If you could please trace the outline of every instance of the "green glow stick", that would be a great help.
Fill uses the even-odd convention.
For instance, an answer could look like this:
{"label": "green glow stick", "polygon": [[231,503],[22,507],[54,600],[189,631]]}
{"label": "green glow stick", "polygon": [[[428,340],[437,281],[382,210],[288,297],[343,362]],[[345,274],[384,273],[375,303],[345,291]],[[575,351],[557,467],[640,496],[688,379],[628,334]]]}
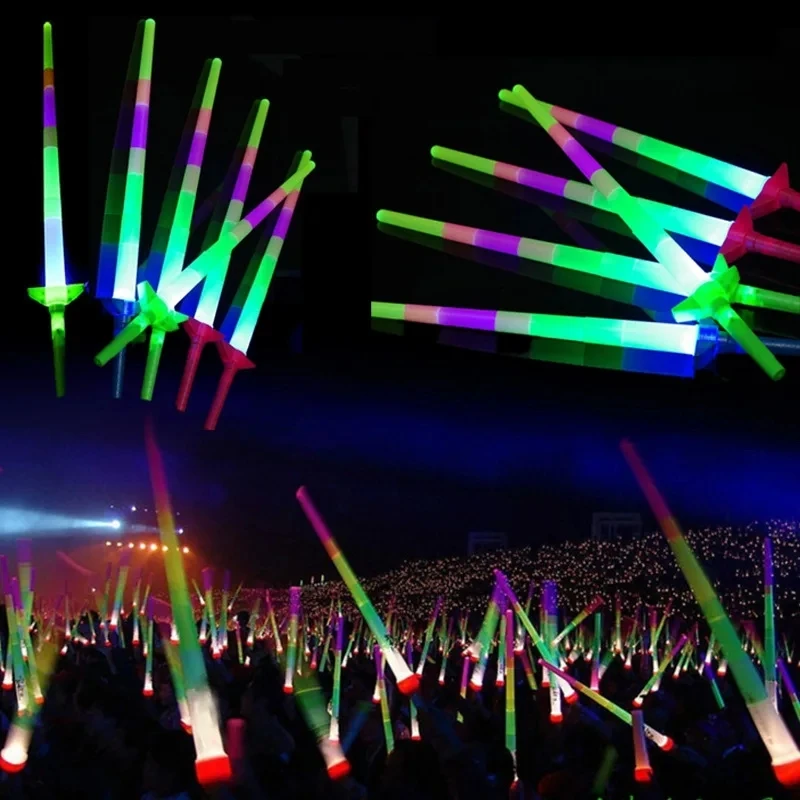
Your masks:
{"label": "green glow stick", "polygon": [[52,31],[51,23],[46,22],[43,27],[43,162],[45,286],[28,289],[28,296],[48,309],[50,317],[56,393],[59,398],[65,395],[65,307],[81,294],[85,287],[81,284],[66,285],[66,281],[60,177],[59,152],[57,138]]}
{"label": "green glow stick", "polygon": [[380,703],[382,724],[386,747],[387,757],[394,749],[394,737],[391,716],[388,701],[384,671],[382,652],[379,645],[376,645],[374,649],[374,659],[377,671],[377,687]]}
{"label": "green glow stick", "polygon": [[634,707],[638,708],[642,706],[644,698],[654,688],[661,677],[677,655],[683,648],[688,638],[687,634],[683,634],[680,638],[672,650],[666,653],[648,681],[633,700]]}
{"label": "green glow stick", "polygon": [[777,691],[776,648],[774,610],[774,581],[772,547],[771,539],[767,537],[764,542],[764,628],[765,634],[763,660],[763,665],[766,691],[776,708],[778,700]]}
{"label": "green glow stick", "polygon": [[[381,209],[377,214],[378,221],[385,224],[490,251],[550,265],[562,269],[686,297],[686,293],[670,273],[657,261],[652,261],[496,232]],[[711,275],[724,277],[725,285],[733,303],[800,315],[800,297],[739,283],[739,274],[736,267],[729,267],[723,256],[718,256]]]}
{"label": "green glow stick", "polygon": [[180,722],[181,726],[186,733],[191,734],[192,732],[191,722],[182,671],[180,659],[175,646],[166,639],[162,639],[162,645],[169,668],[176,700],[180,715]]}
{"label": "green glow stick", "polygon": [[300,599],[301,587],[294,586],[289,589],[289,623],[287,639],[287,646],[284,683],[282,691],[286,694],[292,694],[294,690],[294,676],[297,671],[298,628],[300,609]]}
{"label": "green glow stick", "polygon": [[329,732],[329,739],[336,741],[339,739],[339,725],[341,685],[342,656],[344,632],[344,618],[339,607],[336,624],[336,635],[334,649],[334,663],[333,686],[331,705],[331,718]]}
{"label": "green glow stick", "polygon": [[378,613],[340,549],[323,519],[315,507],[305,487],[301,487],[297,493],[297,498],[305,514],[356,603],[359,610],[381,650],[386,662],[394,674],[398,688],[402,694],[408,696],[414,694],[419,686],[419,677],[411,671],[400,653],[395,649],[390,640],[385,626]]}
{"label": "green glow stick", "polygon": [[110,619],[110,629],[115,632],[119,622],[120,612],[122,605],[124,593],[130,562],[131,551],[126,548],[122,553],[120,559],[116,590],[114,602]]}
{"label": "green glow stick", "polygon": [[193,610],[174,522],[163,460],[155,439],[152,423],[148,422],[146,429],[146,446],[162,544],[167,547],[164,558],[173,617],[179,632],[179,652],[183,672],[197,758],[195,763],[198,780],[203,786],[230,780],[232,774],[230,761],[223,747],[216,704],[208,683],[202,651],[197,640]]}
{"label": "green glow stick", "polygon": [[213,592],[213,568],[207,567],[202,570],[201,574],[205,595],[205,601],[204,605],[208,621],[209,629],[209,635],[211,643],[212,655],[216,656],[218,652],[217,647],[218,637],[214,607]]}
{"label": "green glow stick", "polygon": [[551,646],[555,647],[590,615],[593,613],[605,602],[603,596],[597,595],[584,609],[571,620],[568,624],[551,642]]}
{"label": "green glow stick", "polygon": [[800,700],[796,689],[788,672],[788,668],[783,659],[777,658],[777,666],[780,673],[784,688],[789,695],[795,714],[800,722]]}
{"label": "green glow stick", "polygon": [[438,596],[435,604],[434,609],[425,632],[425,637],[419,664],[416,671],[417,675],[422,676],[424,668],[433,636],[436,620],[441,610],[443,602],[442,596]]}
{"label": "green glow stick", "polygon": [[622,445],[622,450],[661,528],[690,587],[727,659],[737,685],[755,725],[771,757],[773,769],[779,781],[786,786],[800,786],[800,752],[783,720],[774,707],[752,662],[742,649],[735,629],[703,569],[632,444],[626,441]]}
{"label": "green glow stick", "polygon": [[524,87],[517,85],[513,91],[522,101],[528,111],[596,188],[605,196],[614,212],[618,214],[642,243],[673,277],[687,299],[673,309],[673,315],[678,322],[714,318],[774,381],[782,378],[786,371],[775,357],[731,307],[732,297],[731,283],[738,283],[738,272],[731,275],[726,271],[717,271],[710,277],[696,263],[636,202],[617,182],[566,130],[543,105],[530,95]]}
{"label": "green glow stick", "polygon": [[[542,104],[554,118],[564,125],[584,132],[620,147],[730,190],[751,199],[758,199],[768,181],[769,177],[687,149],[617,126],[553,105]],[[798,192],[785,187],[779,192],[778,205],[798,209]],[[511,103],[521,108],[528,108],[515,89],[515,93],[501,92],[501,100]]]}
{"label": "green glow stick", "polygon": [[515,674],[514,629],[514,611],[508,607],[505,612],[505,711],[505,747],[511,753],[514,764],[514,774],[516,783],[516,725]]}

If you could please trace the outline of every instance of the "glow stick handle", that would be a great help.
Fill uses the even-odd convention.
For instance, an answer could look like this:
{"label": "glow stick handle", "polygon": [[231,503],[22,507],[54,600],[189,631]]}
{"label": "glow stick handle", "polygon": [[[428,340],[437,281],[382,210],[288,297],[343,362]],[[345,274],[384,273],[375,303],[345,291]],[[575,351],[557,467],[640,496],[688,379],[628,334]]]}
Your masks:
{"label": "glow stick handle", "polygon": [[604,602],[603,596],[598,595],[551,641],[551,646],[555,647],[590,615],[596,611]]}
{"label": "glow stick handle", "polygon": [[653,772],[649,758],[644,730],[643,717],[641,710],[635,710],[632,714],[632,727],[635,763],[634,774],[634,778],[637,783],[648,783],[651,781]]}
{"label": "glow stick handle", "polygon": [[415,693],[419,685],[419,678],[409,669],[402,656],[392,645],[383,622],[378,613],[340,549],[323,519],[315,507],[305,487],[301,487],[297,492],[297,498],[305,514],[352,596],[394,675],[401,693],[407,695]]}
{"label": "glow stick handle", "polygon": [[[544,659],[554,662],[550,649],[533,625],[529,617],[521,606],[506,577],[500,570],[495,569],[494,574],[497,585],[506,597],[530,636],[532,641]],[[568,682],[562,679],[558,682],[568,704],[577,701],[577,695]]]}
{"label": "glow stick handle", "polygon": [[742,649],[736,632],[712,585],[640,458],[630,442],[624,441],[622,450],[669,544],[682,571],[729,663],[734,678],[759,733],[771,757],[773,769],[780,782],[787,786],[800,786],[800,752],[784,722],[772,704],[752,662]]}

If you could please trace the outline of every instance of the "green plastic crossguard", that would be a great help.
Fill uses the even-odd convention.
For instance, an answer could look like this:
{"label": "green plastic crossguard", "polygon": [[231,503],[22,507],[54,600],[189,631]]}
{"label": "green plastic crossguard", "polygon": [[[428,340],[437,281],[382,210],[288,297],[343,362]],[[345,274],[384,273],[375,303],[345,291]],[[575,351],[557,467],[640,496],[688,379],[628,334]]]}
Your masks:
{"label": "green plastic crossguard", "polygon": [[56,390],[57,397],[63,397],[65,393],[65,349],[66,343],[65,320],[65,307],[82,294],[85,288],[85,284],[73,284],[69,285],[28,288],[28,295],[35,301],[48,309],[50,316]]}

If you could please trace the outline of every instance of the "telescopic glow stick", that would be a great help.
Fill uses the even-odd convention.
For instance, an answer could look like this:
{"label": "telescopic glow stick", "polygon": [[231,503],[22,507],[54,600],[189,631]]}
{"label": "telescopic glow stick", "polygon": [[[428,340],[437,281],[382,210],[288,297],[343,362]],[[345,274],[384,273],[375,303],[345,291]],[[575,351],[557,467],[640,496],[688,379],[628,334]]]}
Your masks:
{"label": "telescopic glow stick", "polygon": [[161,324],[169,315],[174,314],[174,307],[205,278],[216,263],[218,258],[228,257],[234,248],[283,201],[286,197],[314,168],[315,164],[311,161],[301,168],[259,204],[227,234],[223,236],[211,247],[200,255],[183,270],[179,276],[164,287],[158,295],[146,281],[137,287],[141,312],[95,357],[95,364],[102,366],[154,324]]}
{"label": "telescopic glow stick", "polygon": [[[229,256],[220,258],[204,282],[199,292],[195,290],[181,303],[181,312],[189,316],[183,327],[191,341],[176,403],[177,408],[182,411],[186,409],[196,373],[206,343],[218,341],[222,334],[213,327],[230,261]],[[203,249],[212,245],[216,239],[230,231],[240,220],[264,129],[270,102],[263,98],[254,104],[244,129],[221,194],[223,198],[230,197],[222,219],[210,223]]]}
{"label": "telescopic glow stick", "polygon": [[774,707],[752,662],[741,648],[736,631],[703,569],[632,444],[624,440],[621,446],[623,454],[632,470],[669,544],[682,571],[730,665],[731,671],[761,738],[769,752],[776,777],[786,787],[800,786],[800,752],[785,723]]}
{"label": "telescopic glow stick", "polygon": [[[254,332],[265,302],[283,245],[288,232],[302,187],[302,178],[287,196],[271,235],[264,250],[257,249],[228,312],[220,327],[223,338],[216,343],[224,368],[204,426],[205,430],[215,430],[234,379],[239,370],[254,368],[254,364],[247,356]],[[296,175],[301,173],[313,164],[310,151],[304,151],[301,155]]]}
{"label": "telescopic glow stick", "polygon": [[297,492],[297,498],[305,514],[352,596],[359,610],[381,650],[385,661],[394,674],[398,689],[405,697],[414,694],[419,687],[419,677],[410,670],[402,656],[392,645],[383,622],[336,542],[322,517],[315,507],[306,488],[302,486]]}
{"label": "telescopic glow stick", "polygon": [[339,741],[328,738],[329,720],[323,693],[313,673],[307,672],[296,676],[296,684],[295,697],[299,708],[306,723],[316,738],[318,747],[326,765],[328,776],[335,781],[348,776],[351,768]]}
{"label": "telescopic glow stick", "polygon": [[[166,194],[148,262],[139,272],[139,283],[146,282],[152,286],[158,276],[156,293],[180,276],[184,263],[189,240],[193,212],[222,61],[217,58],[206,62],[197,87]],[[177,329],[177,323],[185,321],[187,316],[174,311],[153,322],[141,394],[142,399],[151,401],[166,334]]]}
{"label": "telescopic glow stick", "polygon": [[644,728],[643,715],[640,709],[632,711],[632,729],[635,761],[634,776],[636,783],[650,783],[653,772],[647,750],[646,738]]}
{"label": "telescopic glow stick", "polygon": [[[543,635],[544,641],[551,640],[556,635],[558,620],[557,584],[553,581],[546,580],[542,582],[541,602]],[[556,724],[560,723],[564,720],[561,708],[561,696],[559,684],[556,675],[552,674],[547,674],[550,700],[550,722]],[[555,655],[557,650],[551,649],[551,653]]]}
{"label": "telescopic glow stick", "polygon": [[232,775],[231,765],[223,747],[216,704],[208,683],[202,651],[197,640],[194,615],[174,522],[162,456],[158,449],[151,422],[146,427],[146,444],[161,540],[166,547],[164,558],[173,617],[177,624],[179,636],[179,652],[189,708],[196,754],[196,772],[199,783],[204,786],[229,780]]}
{"label": "telescopic glow stick", "polygon": [[344,618],[339,608],[336,621],[336,627],[334,655],[333,686],[331,704],[331,716],[329,734],[329,738],[334,741],[339,741],[339,723],[341,688],[341,677],[344,635]]}
{"label": "telescopic glow stick", "polygon": [[467,650],[470,660],[475,663],[469,682],[470,687],[477,692],[482,689],[486,666],[490,654],[501,613],[500,606],[502,599],[502,595],[496,584],[495,584],[487,611],[484,617],[483,623],[476,639]]}
{"label": "telescopic glow stick", "polygon": [[271,599],[269,590],[266,590],[265,594],[268,613],[274,640],[276,651],[278,655],[282,654],[283,648],[273,607],[271,603]]}
{"label": "telescopic glow stick", "polygon": [[382,725],[384,734],[387,756],[394,750],[394,736],[391,717],[388,700],[384,670],[384,661],[382,652],[379,645],[376,644],[374,650],[374,657],[377,673],[377,687],[381,712]]}
{"label": "telescopic glow stick", "polygon": [[222,597],[220,613],[220,622],[218,648],[223,651],[228,649],[228,610],[230,583],[230,570],[223,570],[223,582]]}
{"label": "telescopic glow stick", "polygon": [[710,683],[715,701],[719,710],[723,710],[726,706],[724,699],[720,691],[712,669],[708,664],[703,664],[703,673]]}
{"label": "telescopic glow stick", "polygon": [[516,759],[516,725],[515,674],[514,619],[514,612],[510,607],[505,610],[506,631],[505,646],[506,668],[505,693],[505,747],[511,753],[514,765],[514,784],[517,780]]}
{"label": "telescopic glow stick", "polygon": [[285,671],[283,690],[284,694],[292,694],[294,690],[293,685],[294,675],[297,670],[298,624],[300,609],[300,587],[294,586],[289,589],[289,626],[287,640],[287,647]]}
{"label": "telescopic glow stick", "polygon": [[798,694],[787,667],[783,659],[777,658],[777,665],[785,690],[790,697],[793,708],[800,722],[800,699],[798,699]]}
{"label": "telescopic glow stick", "polygon": [[205,596],[205,607],[209,628],[209,633],[212,649],[212,653],[216,658],[218,637],[216,625],[216,618],[214,610],[213,591],[213,568],[207,567],[201,571],[201,575]]}
{"label": "telescopic glow stick", "polygon": [[118,573],[116,591],[114,602],[109,624],[110,630],[115,631],[118,626],[128,572],[130,563],[131,553],[130,549],[126,549],[121,553]]}
{"label": "telescopic glow stick", "polygon": [[[750,209],[754,216],[758,217],[781,208],[800,210],[800,193],[789,187],[788,167],[784,162],[772,177],[765,176],[681,147],[553,105],[541,104],[560,123],[650,159],[725,188],[752,200]],[[500,100],[527,109],[527,105],[514,87],[514,92],[501,91]]]}
{"label": "telescopic glow stick", "polygon": [[7,678],[13,676],[13,683],[16,692],[17,706],[17,714],[22,715],[28,713],[29,707],[25,667],[22,651],[22,641],[18,627],[18,618],[15,594],[19,589],[19,584],[16,578],[11,578],[5,556],[0,555],[0,579],[2,579],[8,628],[8,635],[7,646],[12,670],[6,666],[5,674]]}
{"label": "telescopic glow stick", "polygon": [[432,641],[435,624],[441,610],[443,600],[442,596],[438,596],[434,608],[427,627],[419,664],[416,671],[418,676],[422,676],[429,650]]}
{"label": "telescopic glow stick", "polygon": [[783,378],[785,370],[731,306],[734,291],[731,287],[738,282],[738,273],[727,270],[716,270],[709,276],[636,202],[620,185],[577,141],[552,115],[547,109],[520,85],[516,85],[513,91],[534,119],[539,123],[595,188],[605,196],[614,212],[618,214],[642,243],[672,276],[687,299],[673,309],[673,315],[678,322],[697,321],[711,317],[734,338],[772,380]]}
{"label": "telescopic glow stick", "polygon": [[145,655],[146,661],[145,666],[144,681],[142,693],[144,697],[152,697],[154,693],[152,677],[153,657],[154,643],[153,645],[154,629],[154,622],[153,618],[154,608],[154,598],[149,598],[147,603],[146,612],[146,651]]}
{"label": "telescopic glow stick", "polygon": [[640,708],[643,704],[644,697],[653,690],[655,690],[656,685],[663,674],[675,658],[683,648],[688,638],[687,634],[683,634],[670,652],[665,654],[658,666],[650,678],[634,699],[633,704],[635,708]]}
{"label": "telescopic glow stick", "polygon": [[[741,258],[746,252],[753,252],[800,263],[800,246],[769,237],[754,231],[750,213],[744,207],[734,222],[650,200],[638,197],[634,200],[665,230],[719,247],[721,253],[729,262]],[[495,161],[448,148],[436,146],[431,149],[431,156],[436,159],[573,201],[609,213],[612,209],[605,197],[593,186],[499,161]]]}
{"label": "telescopic glow stick", "polygon": [[596,612],[594,615],[594,634],[592,650],[592,665],[591,670],[590,685],[593,690],[599,690],[602,641],[603,617],[602,612]]}
{"label": "telescopic glow stick", "polygon": [[[97,280],[96,295],[114,318],[114,334],[118,336],[136,312],[136,276],[138,268],[146,150],[155,28],[155,21],[149,19],[139,22],[129,63],[112,153],[103,223]],[[120,347],[114,369],[114,397],[121,397],[124,370],[124,356]]]}
{"label": "telescopic glow stick", "polygon": [[508,604],[504,603],[504,607],[500,617],[500,621],[497,639],[497,653],[496,676],[495,685],[499,688],[503,686],[505,682],[506,663],[505,646],[506,631],[505,608]]}
{"label": "telescopic glow stick", "polygon": [[764,542],[764,649],[763,665],[765,684],[765,689],[773,704],[777,708],[778,699],[777,694],[776,651],[774,609],[774,580],[772,546],[771,538],[767,537]]}
{"label": "telescopic glow stick", "polygon": [[[658,262],[512,235],[385,210],[379,210],[376,219],[381,223],[481,249],[534,261],[571,271],[668,293],[691,300],[690,293]],[[723,258],[718,258],[710,276],[723,282],[732,303],[780,311],[800,315],[800,297],[739,283],[739,274],[736,267],[729,267]],[[712,279],[698,267],[704,281]],[[684,300],[675,307],[684,309]]]}
{"label": "telescopic glow stick", "polygon": [[[572,688],[576,690],[610,712],[624,723],[632,726],[632,714],[599,693],[592,690],[587,686],[559,668],[547,662],[543,659],[539,659],[539,663],[555,674]],[[668,752],[676,746],[671,738],[645,724],[644,729],[645,736],[652,741],[663,751]]]}
{"label": "telescopic glow stick", "polygon": [[603,597],[597,595],[583,610],[572,619],[569,623],[551,642],[551,646],[555,647],[590,615],[593,613],[605,602]]}
{"label": "telescopic glow stick", "polygon": [[85,290],[82,284],[67,284],[65,265],[58,142],[57,137],[52,36],[52,25],[46,21],[43,28],[44,51],[43,68],[43,172],[44,208],[45,286],[27,289],[31,298],[47,308],[50,316],[56,395],[61,398],[65,393],[65,308]]}
{"label": "telescopic glow stick", "polygon": [[180,716],[180,724],[183,730],[188,734],[192,733],[191,719],[187,700],[180,659],[175,646],[166,640],[162,639],[162,647],[164,651],[172,680],[174,692]]}
{"label": "telescopic glow stick", "polygon": [[[533,643],[541,655],[553,662],[549,646],[534,627],[528,615],[521,606],[506,577],[500,570],[495,569],[493,573],[495,577],[497,587],[503,592],[528,633]],[[559,684],[568,705],[577,701],[578,697],[576,693],[566,680],[559,679]]]}

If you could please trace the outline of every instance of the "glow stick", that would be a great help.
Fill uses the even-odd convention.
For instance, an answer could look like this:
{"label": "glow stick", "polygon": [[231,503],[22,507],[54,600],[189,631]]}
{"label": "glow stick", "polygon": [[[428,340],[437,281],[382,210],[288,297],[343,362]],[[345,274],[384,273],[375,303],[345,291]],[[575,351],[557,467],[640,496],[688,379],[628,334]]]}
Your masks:
{"label": "glow stick", "polygon": [[726,705],[718,686],[712,668],[707,664],[703,664],[703,671],[711,686],[713,695],[716,703],[719,710],[723,710],[726,706]]}
{"label": "glow stick", "polygon": [[16,578],[10,578],[6,557],[0,554],[0,575],[4,588],[4,595],[8,629],[7,647],[11,656],[10,663],[13,670],[6,668],[5,674],[8,678],[12,673],[17,702],[17,714],[22,715],[27,713],[29,709],[29,702],[26,681],[25,664],[22,653],[22,639],[19,631],[16,599],[14,594],[19,591],[19,584]]}
{"label": "glow stick", "polygon": [[330,740],[338,741],[339,737],[339,723],[341,688],[341,677],[344,634],[344,619],[340,608],[337,615],[334,654],[333,687],[332,693],[331,708],[331,717],[329,735]]}
{"label": "glow stick", "polygon": [[[158,276],[157,293],[180,276],[184,263],[189,240],[193,212],[221,66],[220,58],[206,61],[198,84],[163,204],[148,262],[139,272],[139,284],[146,281],[152,286]],[[173,311],[172,315],[166,315],[153,323],[141,395],[142,400],[151,400],[166,333],[177,328],[177,323],[185,320],[186,316]]]}
{"label": "glow stick", "polygon": [[[681,285],[659,262],[517,236],[380,209],[376,216],[380,223],[493,252],[538,262],[571,271],[685,297],[689,295]],[[800,316],[800,297],[740,284],[738,272],[735,267],[729,268],[726,261],[718,257],[711,276],[725,275],[725,286],[731,302],[755,307],[768,308]],[[702,276],[709,277],[701,269]]]}
{"label": "glow stick", "polygon": [[527,649],[523,648],[519,655],[527,681],[532,692],[536,692],[538,688],[536,680],[532,666],[530,657]]}
{"label": "glow stick", "polygon": [[[555,582],[547,580],[542,582],[541,607],[543,618],[543,633],[545,641],[553,639],[557,630],[558,619],[557,586]],[[552,674],[547,674],[550,700],[550,722],[556,724],[560,723],[564,720],[561,708],[561,697],[559,683],[556,676]],[[556,650],[551,649],[550,653],[555,654]]]}
{"label": "glow stick", "polygon": [[582,610],[570,622],[552,641],[551,646],[555,647],[590,615],[596,611],[605,601],[599,594]]}
{"label": "glow stick", "polygon": [[377,683],[381,712],[382,724],[386,746],[387,756],[394,750],[394,737],[392,723],[389,706],[384,672],[383,657],[379,644],[374,647],[374,657],[377,673]]}
{"label": "glow stick", "polygon": [[[464,653],[462,659],[462,668],[459,695],[464,700],[467,696],[467,692],[469,671],[470,659],[466,653]],[[457,722],[463,722],[463,717],[460,711],[457,714]]]}
{"label": "glow stick", "polygon": [[213,568],[207,567],[202,570],[201,575],[205,596],[205,606],[209,627],[209,634],[212,647],[212,654],[216,659],[218,651],[217,646],[218,638],[214,608],[213,591]]}
{"label": "glow stick", "polygon": [[[751,214],[744,208],[733,222],[727,220],[642,198],[636,196],[635,201],[665,230],[719,247],[722,254],[729,261],[736,260],[749,251],[800,263],[800,246],[769,237],[754,231]],[[433,158],[585,205],[604,212],[613,212],[606,198],[591,185],[532,170],[499,161],[495,161],[448,148],[436,146],[430,150]],[[502,92],[503,99],[514,94]]]}
{"label": "glow stick", "polygon": [[374,318],[389,319],[515,334],[545,338],[560,339],[640,350],[652,350],[667,353],[693,355],[697,349],[699,327],[663,323],[540,314],[391,303],[372,301],[371,313]]}
{"label": "glow stick", "polygon": [[607,199],[615,211],[642,243],[672,276],[687,299],[673,309],[673,315],[678,322],[714,318],[774,381],[782,378],[786,371],[731,306],[732,296],[731,284],[738,283],[738,273],[727,270],[715,271],[710,278],[689,255],[655,222],[596,160],[553,117],[545,107],[531,96],[524,87],[516,85],[513,92],[523,101],[525,107],[587,178]]}
{"label": "glow stick", "polygon": [[195,579],[192,577],[191,582],[196,593],[198,598],[198,601],[201,607],[205,606],[205,599]]}
{"label": "glow stick", "polygon": [[[784,163],[771,178],[711,157],[617,126],[553,105],[541,104],[560,123],[620,147],[730,190],[753,200],[751,208],[758,216],[782,208],[800,209],[800,194],[788,186],[788,169]],[[515,87],[514,93],[504,91],[499,95],[502,101],[511,103],[521,108],[527,108],[523,98],[518,95]]]}
{"label": "glow stick", "polygon": [[301,487],[297,492],[297,498],[306,516],[355,601],[358,608],[382,652],[386,663],[394,674],[398,688],[402,694],[408,696],[414,694],[419,686],[419,678],[407,666],[402,656],[392,645],[383,622],[340,549],[323,519],[315,507],[305,487]]}
{"label": "glow stick", "polygon": [[294,586],[289,589],[289,630],[287,640],[287,649],[283,693],[292,694],[294,690],[293,685],[294,674],[297,670],[298,624],[300,609],[300,587]]}
{"label": "glow stick", "polygon": [[[243,369],[250,369],[255,366],[247,355],[257,323],[263,308],[284,242],[287,236],[302,186],[302,179],[287,197],[265,249],[258,248],[241,283],[231,306],[220,327],[223,339],[216,343],[224,366],[222,375],[204,426],[207,431],[215,429],[236,374]],[[312,163],[310,150],[301,154],[298,171],[302,171]]]}
{"label": "glow stick", "polygon": [[283,652],[283,648],[273,608],[271,601],[269,590],[266,590],[266,605],[267,603],[268,614],[271,626],[277,654],[279,655]]}
{"label": "glow stick", "polygon": [[516,784],[516,742],[515,659],[514,636],[514,611],[508,607],[505,612],[505,656],[506,660],[505,701],[505,747],[511,753],[514,765],[514,780]]}
{"label": "glow stick", "polygon": [[594,614],[594,634],[592,650],[592,663],[590,683],[592,689],[599,691],[600,673],[600,662],[602,643],[602,627],[603,621],[602,612],[598,612]]}
{"label": "glow stick", "polygon": [[161,540],[166,547],[164,558],[173,617],[177,624],[179,636],[179,650],[197,757],[195,765],[199,783],[204,786],[229,780],[232,774],[229,759],[223,747],[216,704],[208,683],[202,651],[197,640],[194,616],[170,503],[163,460],[157,446],[152,426],[148,423],[146,434],[147,451]]}
{"label": "glow stick", "polygon": [[153,616],[154,606],[154,601],[152,597],[148,599],[146,614],[146,640],[145,655],[146,659],[143,688],[142,693],[144,697],[152,697],[154,693],[152,680],[154,624]]}
{"label": "glow stick", "polygon": [[420,661],[417,667],[416,673],[421,677],[424,669],[433,635],[436,620],[441,610],[443,600],[442,596],[438,596],[426,630]]}
{"label": "glow stick", "polygon": [[187,266],[177,278],[164,287],[158,295],[146,281],[138,286],[140,312],[95,358],[95,363],[101,367],[131,342],[135,340],[154,323],[161,324],[171,315],[176,319],[174,307],[204,279],[220,257],[227,257],[238,244],[277,207],[305,176],[313,170],[315,166],[313,161],[306,164],[267,197],[229,232]]}
{"label": "glow stick", "polygon": [[634,778],[637,783],[651,783],[653,770],[651,766],[647,749],[646,738],[644,729],[643,716],[641,710],[635,710],[632,714],[632,727],[635,765],[634,772]]}
{"label": "glow stick", "polygon": [[684,633],[670,652],[666,653],[651,677],[633,700],[634,707],[638,708],[642,706],[644,697],[652,690],[655,690],[656,685],[660,678],[678,654],[683,648],[688,638]]}
{"label": "glow stick", "polygon": [[764,541],[764,627],[765,635],[763,661],[765,688],[768,696],[776,708],[778,703],[777,690],[776,651],[774,609],[774,581],[772,547],[771,539],[767,536]]}
{"label": "glow stick", "polygon": [[43,67],[43,162],[45,286],[27,289],[31,298],[47,308],[50,316],[56,395],[61,398],[65,393],[65,308],[85,290],[82,284],[66,284],[60,178],[59,154],[57,136],[52,37],[51,23],[45,22],[43,29],[44,52]]}
{"label": "glow stick", "polygon": [[[632,714],[599,693],[592,690],[587,686],[543,659],[539,659],[539,663],[544,665],[572,688],[589,698],[628,725],[632,725]],[[645,724],[644,729],[645,736],[656,744],[661,750],[668,752],[675,747],[674,740]]]}
{"label": "glow stick", "polygon": [[477,656],[472,654],[476,651],[467,650],[471,661],[476,662],[470,678],[469,685],[476,692],[482,689],[486,668],[501,614],[500,605],[502,601],[501,593],[495,585],[485,617],[476,641]]}
{"label": "glow stick", "polygon": [[334,780],[339,780],[350,773],[350,765],[338,740],[333,740],[328,737],[329,723],[325,700],[321,689],[313,673],[308,673],[304,675],[297,674],[295,696],[299,708],[306,723],[316,738],[318,747],[325,762],[329,777]]}
{"label": "glow stick", "polygon": [[115,598],[110,620],[110,630],[115,631],[118,625],[129,568],[130,563],[131,551],[127,548],[121,553],[118,574]]}
{"label": "glow stick", "polygon": [[[529,617],[520,604],[505,575],[499,570],[495,569],[493,573],[496,581],[496,585],[505,595],[520,620],[523,624],[533,643],[543,657],[548,658],[552,661],[550,648],[536,630]],[[567,703],[570,704],[577,701],[577,695],[567,681],[559,680],[561,690]]]}
{"label": "glow stick", "polygon": [[784,722],[773,705],[752,662],[741,649],[736,632],[708,578],[640,458],[629,441],[622,442],[622,451],[641,487],[687,581],[730,664],[734,679],[757,729],[771,757],[773,769],[779,781],[786,786],[800,786],[800,752]]}
{"label": "glow stick", "polygon": [[191,719],[187,700],[180,659],[175,646],[171,643],[162,639],[162,647],[164,651],[170,672],[177,705],[179,710],[181,728],[188,734],[192,733]]}
{"label": "glow stick", "polygon": [[222,597],[220,613],[221,618],[218,636],[219,636],[217,645],[219,650],[223,651],[228,649],[228,610],[230,583],[230,570],[224,570],[223,575],[223,584]]}
{"label": "glow stick", "polygon": [[800,699],[798,699],[798,694],[787,667],[783,659],[778,658],[776,663],[785,689],[791,700],[792,706],[799,721],[800,719]]}

